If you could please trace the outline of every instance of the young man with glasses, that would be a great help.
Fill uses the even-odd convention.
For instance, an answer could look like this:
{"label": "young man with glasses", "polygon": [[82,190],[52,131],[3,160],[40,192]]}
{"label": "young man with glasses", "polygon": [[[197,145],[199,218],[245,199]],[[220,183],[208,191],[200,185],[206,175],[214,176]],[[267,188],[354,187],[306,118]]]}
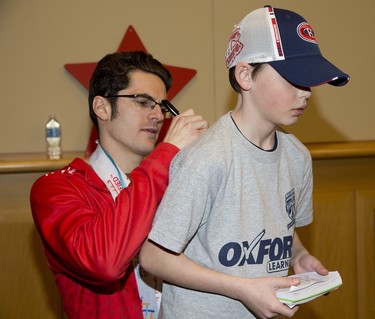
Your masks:
{"label": "young man with glasses", "polygon": [[137,254],[151,227],[154,214],[168,183],[169,164],[176,153],[205,132],[208,124],[202,117],[189,110],[174,118],[163,141],[155,146],[167,109],[164,102],[172,81],[170,72],[149,54],[138,52],[119,52],[105,56],[98,64],[91,78],[89,94],[89,112],[99,136],[97,148],[87,161],[77,158],[65,168],[43,176],[34,183],[31,192],[31,205],[34,221],[43,243],[46,256],[62,296],[65,311],[70,318],[148,318],[157,316],[159,296],[151,277],[151,287],[144,282],[150,279],[139,270],[136,259]]}

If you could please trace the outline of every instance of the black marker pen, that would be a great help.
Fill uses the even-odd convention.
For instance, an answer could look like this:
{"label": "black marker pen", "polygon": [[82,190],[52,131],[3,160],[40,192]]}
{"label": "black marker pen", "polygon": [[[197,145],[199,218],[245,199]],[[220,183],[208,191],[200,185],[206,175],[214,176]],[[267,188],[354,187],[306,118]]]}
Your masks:
{"label": "black marker pen", "polygon": [[176,107],[175,107],[166,99],[162,100],[161,102],[168,110],[173,116],[175,116],[179,115],[179,112]]}

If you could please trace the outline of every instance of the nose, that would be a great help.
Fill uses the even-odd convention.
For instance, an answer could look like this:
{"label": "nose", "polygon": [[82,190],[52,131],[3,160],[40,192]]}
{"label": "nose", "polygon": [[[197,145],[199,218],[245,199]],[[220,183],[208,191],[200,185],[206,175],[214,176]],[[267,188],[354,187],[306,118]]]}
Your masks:
{"label": "nose", "polygon": [[297,87],[297,88],[299,91],[299,96],[307,100],[311,97],[312,94],[311,89],[312,88],[306,87]]}
{"label": "nose", "polygon": [[151,111],[149,114],[150,119],[155,120],[158,122],[162,121],[164,119],[164,115],[162,111],[161,107],[158,103]]}
{"label": "nose", "polygon": [[306,91],[305,92],[306,99],[309,99],[311,97],[312,93],[310,88]]}

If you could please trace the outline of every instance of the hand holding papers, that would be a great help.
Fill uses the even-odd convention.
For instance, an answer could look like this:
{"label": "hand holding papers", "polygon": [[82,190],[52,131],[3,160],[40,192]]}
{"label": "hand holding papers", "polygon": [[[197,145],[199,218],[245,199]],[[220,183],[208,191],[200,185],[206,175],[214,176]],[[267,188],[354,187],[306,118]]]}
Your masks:
{"label": "hand holding papers", "polygon": [[314,299],[323,295],[329,292],[338,288],[342,284],[342,280],[340,274],[336,271],[334,271],[325,276],[320,275],[314,272],[310,272],[293,275],[291,277],[301,278],[301,284],[297,286],[292,286],[288,288],[282,288],[276,290],[276,295],[281,302],[287,305],[292,308],[296,305],[304,303]]}

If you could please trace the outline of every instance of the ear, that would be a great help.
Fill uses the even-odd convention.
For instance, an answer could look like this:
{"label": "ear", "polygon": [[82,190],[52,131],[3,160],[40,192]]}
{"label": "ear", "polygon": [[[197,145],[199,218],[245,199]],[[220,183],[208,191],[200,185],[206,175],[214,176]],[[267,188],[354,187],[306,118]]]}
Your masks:
{"label": "ear", "polygon": [[100,120],[105,121],[109,120],[111,117],[111,106],[109,101],[105,98],[101,96],[95,96],[93,100],[93,110],[97,116]]}
{"label": "ear", "polygon": [[236,65],[235,74],[236,80],[243,90],[247,91],[250,89],[252,82],[251,72],[252,70],[252,66],[245,62],[240,62]]}

